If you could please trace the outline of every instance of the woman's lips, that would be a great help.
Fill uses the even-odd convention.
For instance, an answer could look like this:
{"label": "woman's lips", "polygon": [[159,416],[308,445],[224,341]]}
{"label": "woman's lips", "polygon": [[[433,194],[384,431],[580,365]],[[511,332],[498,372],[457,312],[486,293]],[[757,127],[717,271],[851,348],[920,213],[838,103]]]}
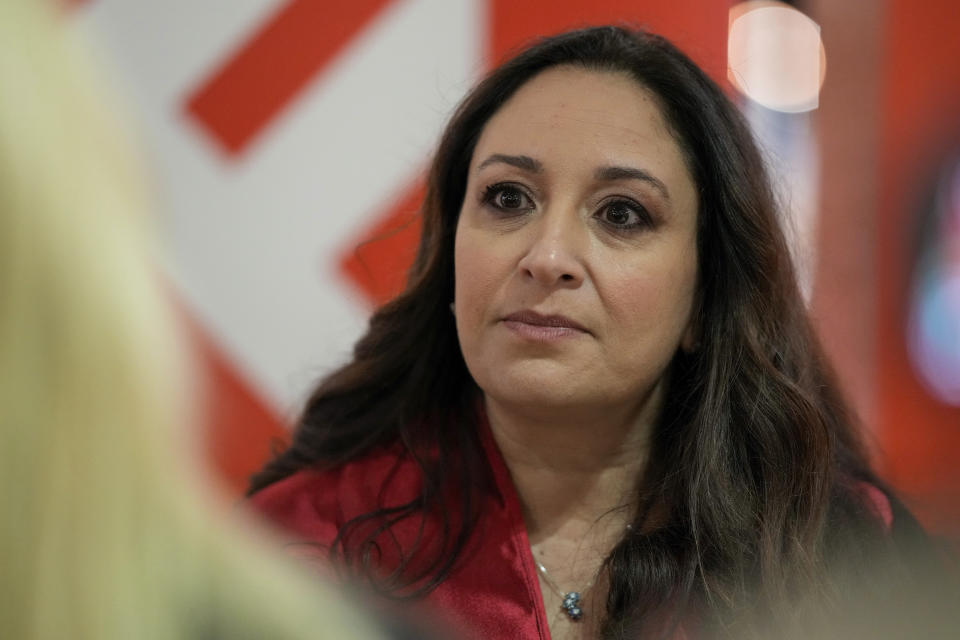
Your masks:
{"label": "woman's lips", "polygon": [[523,310],[505,316],[502,321],[506,327],[519,336],[532,340],[545,341],[577,336],[589,333],[582,325],[562,315],[545,315],[529,310]]}

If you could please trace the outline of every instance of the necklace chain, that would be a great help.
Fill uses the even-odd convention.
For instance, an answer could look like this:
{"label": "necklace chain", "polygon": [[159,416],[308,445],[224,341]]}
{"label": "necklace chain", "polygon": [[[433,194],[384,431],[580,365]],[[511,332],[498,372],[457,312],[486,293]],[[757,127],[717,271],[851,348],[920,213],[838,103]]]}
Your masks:
{"label": "necklace chain", "polygon": [[[534,555],[533,559],[537,568],[544,580],[553,592],[562,599],[561,607],[569,618],[575,622],[581,619],[583,615],[583,611],[580,605],[581,599],[581,593],[577,591],[564,592],[549,574],[546,568]],[[600,572],[599,568],[591,580],[586,584],[583,590],[585,592],[589,590],[594,584]],[[632,530],[632,526],[628,524],[625,528],[628,532]]]}
{"label": "necklace chain", "polygon": [[[564,592],[549,575],[544,565],[534,557],[535,564],[545,581],[554,593],[562,599],[561,607],[569,618],[573,621],[577,621],[582,617],[583,612],[580,606],[581,594],[576,591]],[[584,591],[588,590],[592,587],[597,575],[584,587]]]}

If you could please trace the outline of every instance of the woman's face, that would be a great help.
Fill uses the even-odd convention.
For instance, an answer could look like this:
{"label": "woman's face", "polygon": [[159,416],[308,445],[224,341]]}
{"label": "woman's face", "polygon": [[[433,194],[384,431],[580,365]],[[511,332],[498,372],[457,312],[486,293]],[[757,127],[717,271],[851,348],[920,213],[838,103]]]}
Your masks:
{"label": "woman's face", "polygon": [[474,151],[456,233],[455,256],[455,313],[461,349],[470,372],[489,399],[519,407],[607,409],[639,416],[641,408],[659,404],[659,390],[670,360],[680,345],[693,341],[692,316],[698,272],[696,242],[698,201],[695,184],[653,94],[625,75],[560,66],[541,73],[525,84],[487,123]]}

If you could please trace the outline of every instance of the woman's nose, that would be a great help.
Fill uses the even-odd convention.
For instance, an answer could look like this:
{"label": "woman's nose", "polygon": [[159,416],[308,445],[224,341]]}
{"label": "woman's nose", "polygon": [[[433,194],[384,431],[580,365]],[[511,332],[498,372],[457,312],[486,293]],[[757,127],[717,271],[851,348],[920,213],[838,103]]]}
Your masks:
{"label": "woman's nose", "polygon": [[557,211],[546,211],[537,225],[531,225],[532,239],[518,265],[525,276],[545,286],[556,286],[575,287],[582,283],[585,273],[582,254],[583,232],[577,215],[568,209]]}

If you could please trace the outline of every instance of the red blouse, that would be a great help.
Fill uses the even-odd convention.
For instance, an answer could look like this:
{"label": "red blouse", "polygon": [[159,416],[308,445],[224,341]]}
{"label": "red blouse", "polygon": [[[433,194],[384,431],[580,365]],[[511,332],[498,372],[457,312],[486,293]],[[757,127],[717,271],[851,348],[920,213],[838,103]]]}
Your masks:
{"label": "red blouse", "polygon": [[[484,420],[481,437],[497,489],[482,496],[480,521],[449,576],[423,599],[428,610],[440,615],[467,636],[487,640],[550,639],[550,635],[538,578],[517,492],[499,450]],[[323,557],[343,524],[382,505],[399,505],[418,496],[422,478],[415,462],[395,449],[383,449],[334,469],[323,471],[300,471],[260,491],[251,498],[254,507],[300,542],[314,543]],[[396,541],[386,536],[380,546],[380,566],[390,571],[400,560],[398,548],[408,549],[421,533],[421,548],[427,551],[440,539],[429,525],[421,532],[419,518],[408,518],[400,521],[390,530]],[[885,495],[873,486],[862,485],[864,497],[889,528],[891,519],[890,505]],[[682,630],[675,638],[686,637]]]}
{"label": "red blouse", "polygon": [[[482,439],[496,486],[496,492],[482,496],[480,522],[450,575],[424,598],[428,611],[435,611],[468,636],[487,640],[550,639],[540,587],[518,497],[508,470],[488,428],[482,428]],[[342,524],[381,505],[403,504],[418,495],[421,481],[419,469],[413,460],[390,449],[378,451],[332,470],[298,472],[256,493],[251,499],[255,508],[298,540],[316,543],[326,549],[332,544]],[[420,518],[406,518],[391,529],[401,548],[416,539],[420,526]],[[381,544],[381,566],[389,570],[399,561],[397,544]],[[420,546],[428,550],[435,540],[427,526]]]}

